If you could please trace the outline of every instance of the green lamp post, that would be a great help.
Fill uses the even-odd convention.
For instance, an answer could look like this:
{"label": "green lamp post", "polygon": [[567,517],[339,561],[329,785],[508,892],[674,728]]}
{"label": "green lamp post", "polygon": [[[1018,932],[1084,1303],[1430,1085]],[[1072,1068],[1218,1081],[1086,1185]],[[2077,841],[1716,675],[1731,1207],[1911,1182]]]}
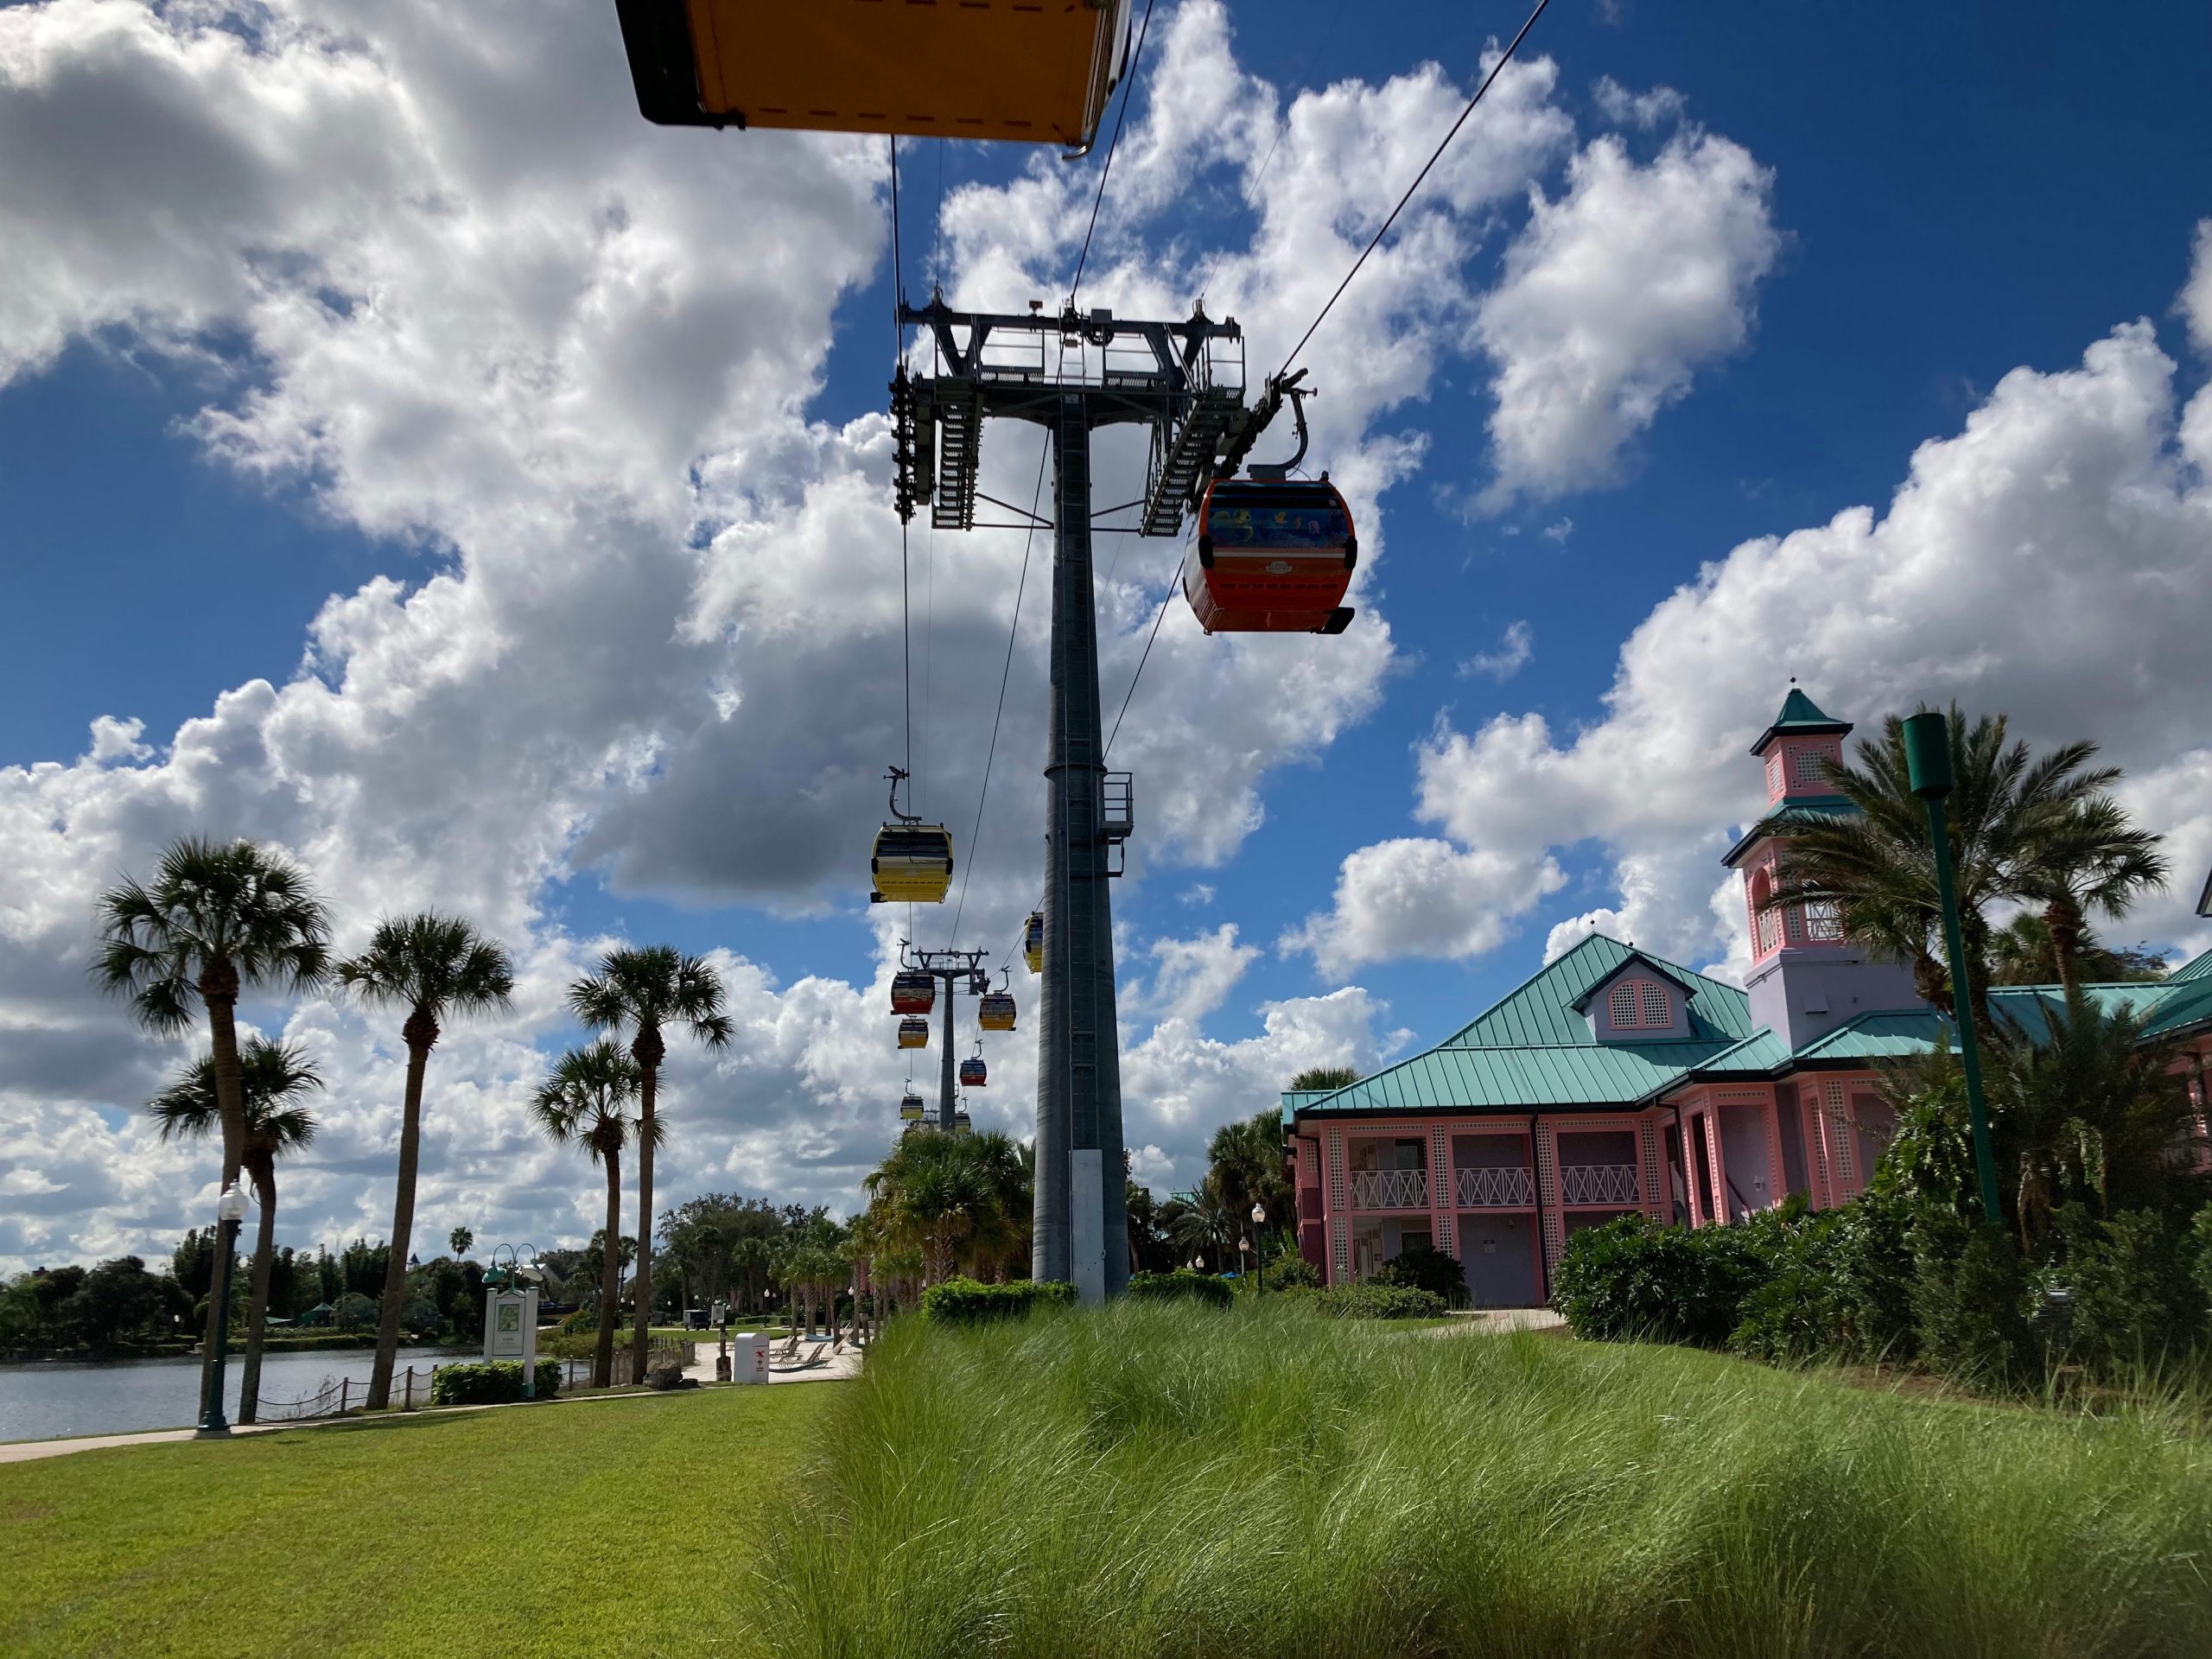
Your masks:
{"label": "green lamp post", "polygon": [[1944,801],[1954,787],[1947,716],[1939,711],[1924,710],[1904,719],[1904,728],[1910,788],[1923,802],[1928,817],[1953,996],[1954,1014],[1967,1094],[1971,1135],[1985,1225],[2001,1226],[2001,1212],[1980,1059]]}

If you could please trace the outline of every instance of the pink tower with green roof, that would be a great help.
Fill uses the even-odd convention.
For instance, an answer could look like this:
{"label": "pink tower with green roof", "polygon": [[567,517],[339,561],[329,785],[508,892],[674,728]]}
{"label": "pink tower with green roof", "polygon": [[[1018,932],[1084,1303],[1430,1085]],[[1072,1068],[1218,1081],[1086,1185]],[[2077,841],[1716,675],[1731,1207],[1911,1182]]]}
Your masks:
{"label": "pink tower with green roof", "polygon": [[1829,768],[1843,760],[1842,743],[1853,727],[1825,713],[1793,682],[1779,713],[1750,749],[1762,766],[1767,793],[1766,810],[1732,848],[1723,861],[1741,874],[1753,964],[1745,982],[1753,1023],[1775,1032],[1792,1052],[1869,1012],[1923,1008],[1909,966],[1885,960],[1844,938],[1832,907],[1820,905],[1765,908],[1778,878],[1779,864],[1793,829],[1815,819],[1856,813],[1857,808],[1835,791]]}

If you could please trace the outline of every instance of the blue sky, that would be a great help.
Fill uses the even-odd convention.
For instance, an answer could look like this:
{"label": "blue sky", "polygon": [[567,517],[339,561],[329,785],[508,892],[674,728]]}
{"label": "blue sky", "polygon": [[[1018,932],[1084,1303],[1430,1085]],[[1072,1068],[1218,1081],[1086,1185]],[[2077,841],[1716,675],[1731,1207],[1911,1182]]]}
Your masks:
{"label": "blue sky", "polygon": [[[226,126],[219,102],[313,73],[285,50],[226,58],[118,0],[0,10],[0,29],[41,43],[14,84],[0,79],[0,138],[29,138],[50,177],[0,190],[0,233],[52,252],[12,315],[0,304],[0,770],[60,763],[68,777],[11,774],[41,852],[39,914],[10,934],[24,981],[69,966],[68,927],[91,883],[143,860],[160,830],[216,817],[327,858],[355,909],[434,899],[482,906],[556,982],[565,963],[601,936],[664,938],[757,963],[772,982],[747,1075],[701,1072],[702,1091],[728,1096],[728,1160],[698,1183],[776,1185],[779,1126],[830,1114],[842,1135],[791,1154],[838,1191],[868,1138],[858,1097],[901,1069],[890,1053],[830,1063],[856,1017],[786,993],[807,977],[863,988],[881,969],[881,919],[861,899],[870,807],[756,827],[766,804],[851,760],[827,732],[797,747],[701,715],[703,686],[773,683],[776,724],[849,721],[825,676],[847,650],[880,668],[887,641],[829,636],[814,588],[784,601],[772,550],[836,588],[896,591],[895,536],[792,505],[881,478],[863,418],[881,408],[889,251],[868,152],[779,137],[653,133],[625,117],[618,51],[605,7],[548,13],[543,60],[496,66],[520,87],[553,77],[621,155],[606,161],[467,107],[437,54],[435,11],[306,3],[276,15],[360,44],[389,90],[430,112],[419,162],[450,212],[365,236],[308,199],[408,199],[402,147],[365,98],[329,95],[314,179]],[[1409,296],[1332,319],[1313,353],[1323,443],[1312,458],[1367,490],[1382,554],[1364,575],[1365,643],[1307,640],[1267,657],[1175,637],[1141,685],[1132,727],[1161,734],[1138,766],[1149,820],[1138,875],[1116,893],[1128,967],[1149,998],[1124,1017],[1130,1043],[1160,1043],[1160,1075],[1218,1069],[1216,1090],[1161,1110],[1154,1168],[1185,1179],[1195,1139],[1228,1110],[1252,1110],[1298,1009],[1356,985],[1373,1005],[1355,1040],[1367,1058],[1436,1039],[1537,967],[1560,925],[1637,929],[1695,967],[1729,960],[1726,919],[1707,906],[1726,833],[1752,799],[1744,744],[1794,674],[1835,712],[1865,721],[1926,686],[2012,709],[2033,737],[2099,736],[2145,777],[2135,805],[2201,865],[2212,848],[2185,735],[2190,693],[2139,683],[2202,672],[2146,642],[2139,675],[2126,664],[2052,668],[2037,639],[2074,619],[1971,613],[1847,635],[1869,575],[1936,557],[1892,501],[1931,442],[1924,493],[2019,476],[1999,450],[2073,442],[2089,477],[2107,445],[2056,433],[2067,416],[2173,376],[2108,501],[2166,490],[2149,550],[1944,544],[1979,581],[2008,556],[2058,561],[2028,581],[2097,587],[2095,559],[2183,569],[2206,511],[2181,410],[2206,378],[2181,300],[2212,210],[2212,29],[2202,8],[1658,8],[1642,0],[1556,0],[1524,49],[1525,164],[1456,205],[1424,200],[1399,237],[1427,226],[1451,239],[1434,265],[1408,256]],[[1234,107],[1179,134],[1150,73],[1140,79],[1120,190],[1108,194],[1085,303],[1226,260],[1263,340],[1325,291],[1386,198],[1335,203],[1307,247],[1268,225],[1382,150],[1420,156],[1518,20],[1503,7],[1162,3],[1149,68],[1243,76],[1344,118],[1252,171]],[[395,791],[357,764],[226,750],[220,788],[181,778],[178,730],[257,677],[282,688],[333,598],[390,577],[320,649],[321,672],[340,692],[442,572],[457,594],[514,594],[533,567],[485,550],[544,531],[639,572],[632,647],[709,618],[651,671],[585,671],[580,613],[556,636],[507,613],[449,645],[503,664],[464,703],[522,696],[511,676],[575,662],[595,706],[622,705],[513,798],[560,811],[505,847],[492,827],[528,725],[456,738],[396,703],[378,741],[418,745],[441,779],[387,845],[362,829]],[[1506,364],[1553,360],[1500,300],[1518,261],[1556,276],[1569,259],[1535,238],[1529,193],[1560,210],[1587,195],[1591,234],[1573,257],[1608,256],[1596,188],[1578,194],[1582,158],[1620,147],[1617,186],[1660,195],[1669,159],[1706,159],[1684,188],[1725,189],[1717,168],[1737,156],[1717,296],[1696,317],[1656,322],[1619,346],[1666,385],[1649,414],[1548,482],[1483,499]],[[681,277],[744,266],[717,327],[773,329],[741,372],[718,378],[661,430],[647,324],[577,346],[577,314],[543,325],[544,285],[467,240],[467,218],[580,245],[647,223],[664,227]],[[924,291],[944,184],[945,279],[994,302],[1065,284],[1069,213],[1088,210],[1090,168],[1003,149],[915,143],[902,152],[906,283]],[[944,688],[921,741],[945,779],[938,807],[966,842],[1018,537],[964,554],[917,531],[931,575],[917,647]],[[137,203],[72,182],[99,158],[79,107],[99,83],[104,41],[159,57],[214,160],[133,230]],[[1020,906],[1039,760],[1014,720],[995,761],[975,929],[999,931]],[[465,397],[473,327],[604,399],[536,433],[542,410]],[[1454,887],[1440,931],[1393,921],[1342,882],[1373,872],[1408,912],[1435,909],[1382,845],[1417,848]],[[1344,727],[1332,741],[1248,725],[1313,658],[1338,653],[1315,695]],[[159,1207],[57,1196],[55,1242],[130,1237]],[[121,1135],[130,1091],[164,1056],[62,1091]],[[321,316],[263,265],[275,249],[370,313]],[[123,1038],[112,1013],[21,1001],[16,1027]],[[1668,611],[1669,594],[1758,538],[1808,537]],[[77,765],[98,716],[140,721],[146,753]],[[486,1096],[512,1097],[530,1067],[512,1049],[466,1062]],[[342,1048],[373,1043],[340,1010],[271,1009]],[[1224,975],[1188,1005],[1196,1049],[1158,1031],[1172,986]],[[376,1212],[372,1186],[333,1179],[318,1195],[330,1224]],[[1385,386],[1363,380],[1363,353],[1402,341],[1422,360]],[[450,302],[448,385],[409,309]],[[1133,543],[1123,566],[1155,599],[1173,554]],[[1527,659],[1508,677],[1465,669],[1519,627]],[[2117,326],[2152,325],[2104,371],[2083,360]],[[992,434],[1010,476],[1029,477],[1034,439]],[[2178,906],[2122,928],[2188,944]],[[1042,665],[1025,650],[1009,699],[1033,711]],[[1248,784],[1265,821],[1247,834],[1219,828]],[[510,1035],[530,1054],[564,1029],[542,1012]],[[658,745],[619,784],[604,742]],[[1433,60],[1434,99],[1381,90]],[[1455,162],[1510,148],[1478,120]],[[1118,706],[1132,653],[1109,649],[1104,694]],[[481,284],[482,321],[433,289]],[[1836,514],[1871,510],[1872,537],[1830,531]],[[720,336],[677,342],[707,377]],[[749,652],[788,626],[771,677]],[[387,1132],[364,1084],[357,1132]],[[685,536],[719,531],[685,575]]]}

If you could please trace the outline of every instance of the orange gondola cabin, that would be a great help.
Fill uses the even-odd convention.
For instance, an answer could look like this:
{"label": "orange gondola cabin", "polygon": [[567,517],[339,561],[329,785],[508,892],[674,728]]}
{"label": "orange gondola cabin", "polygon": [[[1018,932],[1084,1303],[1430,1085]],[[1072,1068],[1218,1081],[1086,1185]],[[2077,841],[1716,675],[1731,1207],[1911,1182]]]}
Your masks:
{"label": "orange gondola cabin", "polygon": [[902,1049],[917,1049],[927,1047],[929,1040],[930,1029],[928,1020],[920,1017],[910,1015],[900,1020],[898,1029],[898,1046]]}
{"label": "orange gondola cabin", "polygon": [[657,124],[807,130],[1055,143],[1079,151],[1089,147],[1130,52],[1131,0],[617,0],[616,8],[641,114]]}
{"label": "orange gondola cabin", "polygon": [[1218,479],[1210,485],[1200,505],[1195,548],[1183,574],[1185,595],[1205,632],[1342,632],[1354,613],[1342,603],[1357,563],[1357,541],[1349,507],[1325,475],[1320,480]]}
{"label": "orange gondola cabin", "polygon": [[1011,1032],[1016,1029],[1016,1003],[1008,991],[988,992],[981,998],[978,1007],[978,1025],[983,1031]]}

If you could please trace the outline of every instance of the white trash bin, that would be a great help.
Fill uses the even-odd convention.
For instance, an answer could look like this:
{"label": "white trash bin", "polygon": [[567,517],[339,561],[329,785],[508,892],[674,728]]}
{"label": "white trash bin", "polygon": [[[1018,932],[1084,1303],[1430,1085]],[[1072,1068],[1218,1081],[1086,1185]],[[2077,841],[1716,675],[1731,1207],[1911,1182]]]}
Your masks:
{"label": "white trash bin", "polygon": [[769,1352],[770,1343],[767,1335],[759,1332],[737,1332],[731,1336],[732,1382],[766,1384],[770,1381]]}

